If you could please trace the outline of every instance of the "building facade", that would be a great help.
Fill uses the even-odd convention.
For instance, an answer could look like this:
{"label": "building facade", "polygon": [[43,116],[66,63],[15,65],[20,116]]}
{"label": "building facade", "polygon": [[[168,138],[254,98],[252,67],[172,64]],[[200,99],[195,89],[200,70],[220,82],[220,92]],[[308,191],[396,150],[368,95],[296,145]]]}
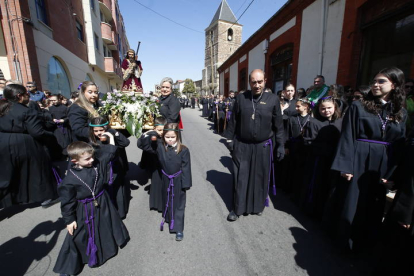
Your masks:
{"label": "building facade", "polygon": [[379,70],[385,67],[394,66],[401,68],[405,73],[407,77],[414,77],[414,26],[414,2],[407,0],[398,0],[392,1],[378,0],[290,0],[217,69],[220,76],[220,90],[227,95],[229,90],[239,91],[249,89],[248,74],[254,69],[262,69],[266,72],[267,82],[266,86],[276,92],[283,89],[286,84],[292,83],[297,87],[307,88],[313,84],[314,77],[320,74],[324,75],[327,84],[337,83],[346,86],[356,87],[362,84],[367,84]]}
{"label": "building facade", "polygon": [[240,47],[242,39],[242,25],[238,24],[236,19],[226,0],[222,0],[222,1],[211,22],[208,28],[205,29],[205,65],[202,74],[202,85],[204,90],[208,90],[213,92],[216,91],[219,85],[219,77],[217,70],[229,56],[230,56]]}
{"label": "building facade", "polygon": [[58,93],[68,97],[71,91],[76,91],[80,83],[86,80],[91,80],[97,84],[101,93],[122,88],[122,76],[120,64],[124,54],[129,47],[122,16],[119,12],[118,0],[74,0],[70,1],[60,0],[49,1],[45,0],[27,1],[9,0],[0,2],[1,15],[0,54],[0,68],[7,79],[17,80],[25,84],[29,81],[35,81],[39,89],[43,90],[47,89],[54,93]]}

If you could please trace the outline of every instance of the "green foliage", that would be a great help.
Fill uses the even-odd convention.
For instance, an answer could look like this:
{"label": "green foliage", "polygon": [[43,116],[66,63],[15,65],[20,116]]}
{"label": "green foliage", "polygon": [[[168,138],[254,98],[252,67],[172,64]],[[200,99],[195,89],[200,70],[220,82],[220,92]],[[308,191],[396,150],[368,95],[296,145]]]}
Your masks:
{"label": "green foliage", "polygon": [[190,79],[187,78],[185,81],[183,90],[182,92],[186,94],[189,93],[194,93],[196,89],[195,88],[194,82]]}

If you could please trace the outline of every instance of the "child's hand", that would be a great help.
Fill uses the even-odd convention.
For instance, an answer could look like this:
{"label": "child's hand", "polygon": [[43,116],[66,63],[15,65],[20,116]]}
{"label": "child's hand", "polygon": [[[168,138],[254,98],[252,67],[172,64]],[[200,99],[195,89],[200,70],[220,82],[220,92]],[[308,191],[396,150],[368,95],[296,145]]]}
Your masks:
{"label": "child's hand", "polygon": [[109,142],[111,145],[115,145],[113,133],[112,135],[110,132],[106,132],[101,135],[103,136],[105,135],[109,137]]}
{"label": "child's hand", "polygon": [[156,140],[157,142],[157,136],[153,135],[152,137],[151,135],[151,141],[155,142]]}
{"label": "child's hand", "polygon": [[342,178],[343,177],[348,181],[349,181],[353,178],[353,174],[345,173],[341,173]]}
{"label": "child's hand", "polygon": [[65,227],[67,228],[67,229],[70,235],[73,235],[75,229],[77,229],[77,224],[75,220],[74,222],[73,222]]}

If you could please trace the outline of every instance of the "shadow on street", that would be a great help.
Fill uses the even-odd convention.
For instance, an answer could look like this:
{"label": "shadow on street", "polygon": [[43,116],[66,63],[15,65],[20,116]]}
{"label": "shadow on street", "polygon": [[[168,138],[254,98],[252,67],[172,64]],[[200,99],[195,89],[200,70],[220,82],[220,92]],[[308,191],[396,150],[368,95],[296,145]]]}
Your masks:
{"label": "shadow on street", "polygon": [[[48,258],[49,265],[45,270],[45,274],[54,264],[55,260],[53,260],[49,257],[47,257],[56,244],[59,234],[65,227],[63,219],[59,219],[55,222],[49,221],[44,221],[31,230],[27,237],[16,237],[6,242],[0,246],[0,267],[2,275],[24,275],[31,272],[28,270],[33,261],[39,261],[46,257]],[[46,240],[46,236],[52,234],[50,240]]]}

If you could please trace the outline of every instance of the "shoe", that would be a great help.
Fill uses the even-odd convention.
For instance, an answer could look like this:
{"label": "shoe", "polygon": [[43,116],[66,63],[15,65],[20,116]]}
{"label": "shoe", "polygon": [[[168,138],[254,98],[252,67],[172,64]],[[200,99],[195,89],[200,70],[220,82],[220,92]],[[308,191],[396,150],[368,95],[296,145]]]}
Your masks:
{"label": "shoe", "polygon": [[262,216],[263,212],[260,212],[256,214],[259,216]]}
{"label": "shoe", "polygon": [[235,221],[239,218],[238,217],[234,212],[235,211],[231,211],[228,216],[227,219],[229,221]]}
{"label": "shoe", "polygon": [[176,232],[176,241],[182,241],[184,237],[184,236],[182,232],[178,232],[177,234]]}
{"label": "shoe", "polygon": [[60,198],[59,197],[53,200],[51,199],[45,200],[45,201],[41,203],[41,205],[43,208],[47,208],[52,206],[57,203],[60,202]]}

